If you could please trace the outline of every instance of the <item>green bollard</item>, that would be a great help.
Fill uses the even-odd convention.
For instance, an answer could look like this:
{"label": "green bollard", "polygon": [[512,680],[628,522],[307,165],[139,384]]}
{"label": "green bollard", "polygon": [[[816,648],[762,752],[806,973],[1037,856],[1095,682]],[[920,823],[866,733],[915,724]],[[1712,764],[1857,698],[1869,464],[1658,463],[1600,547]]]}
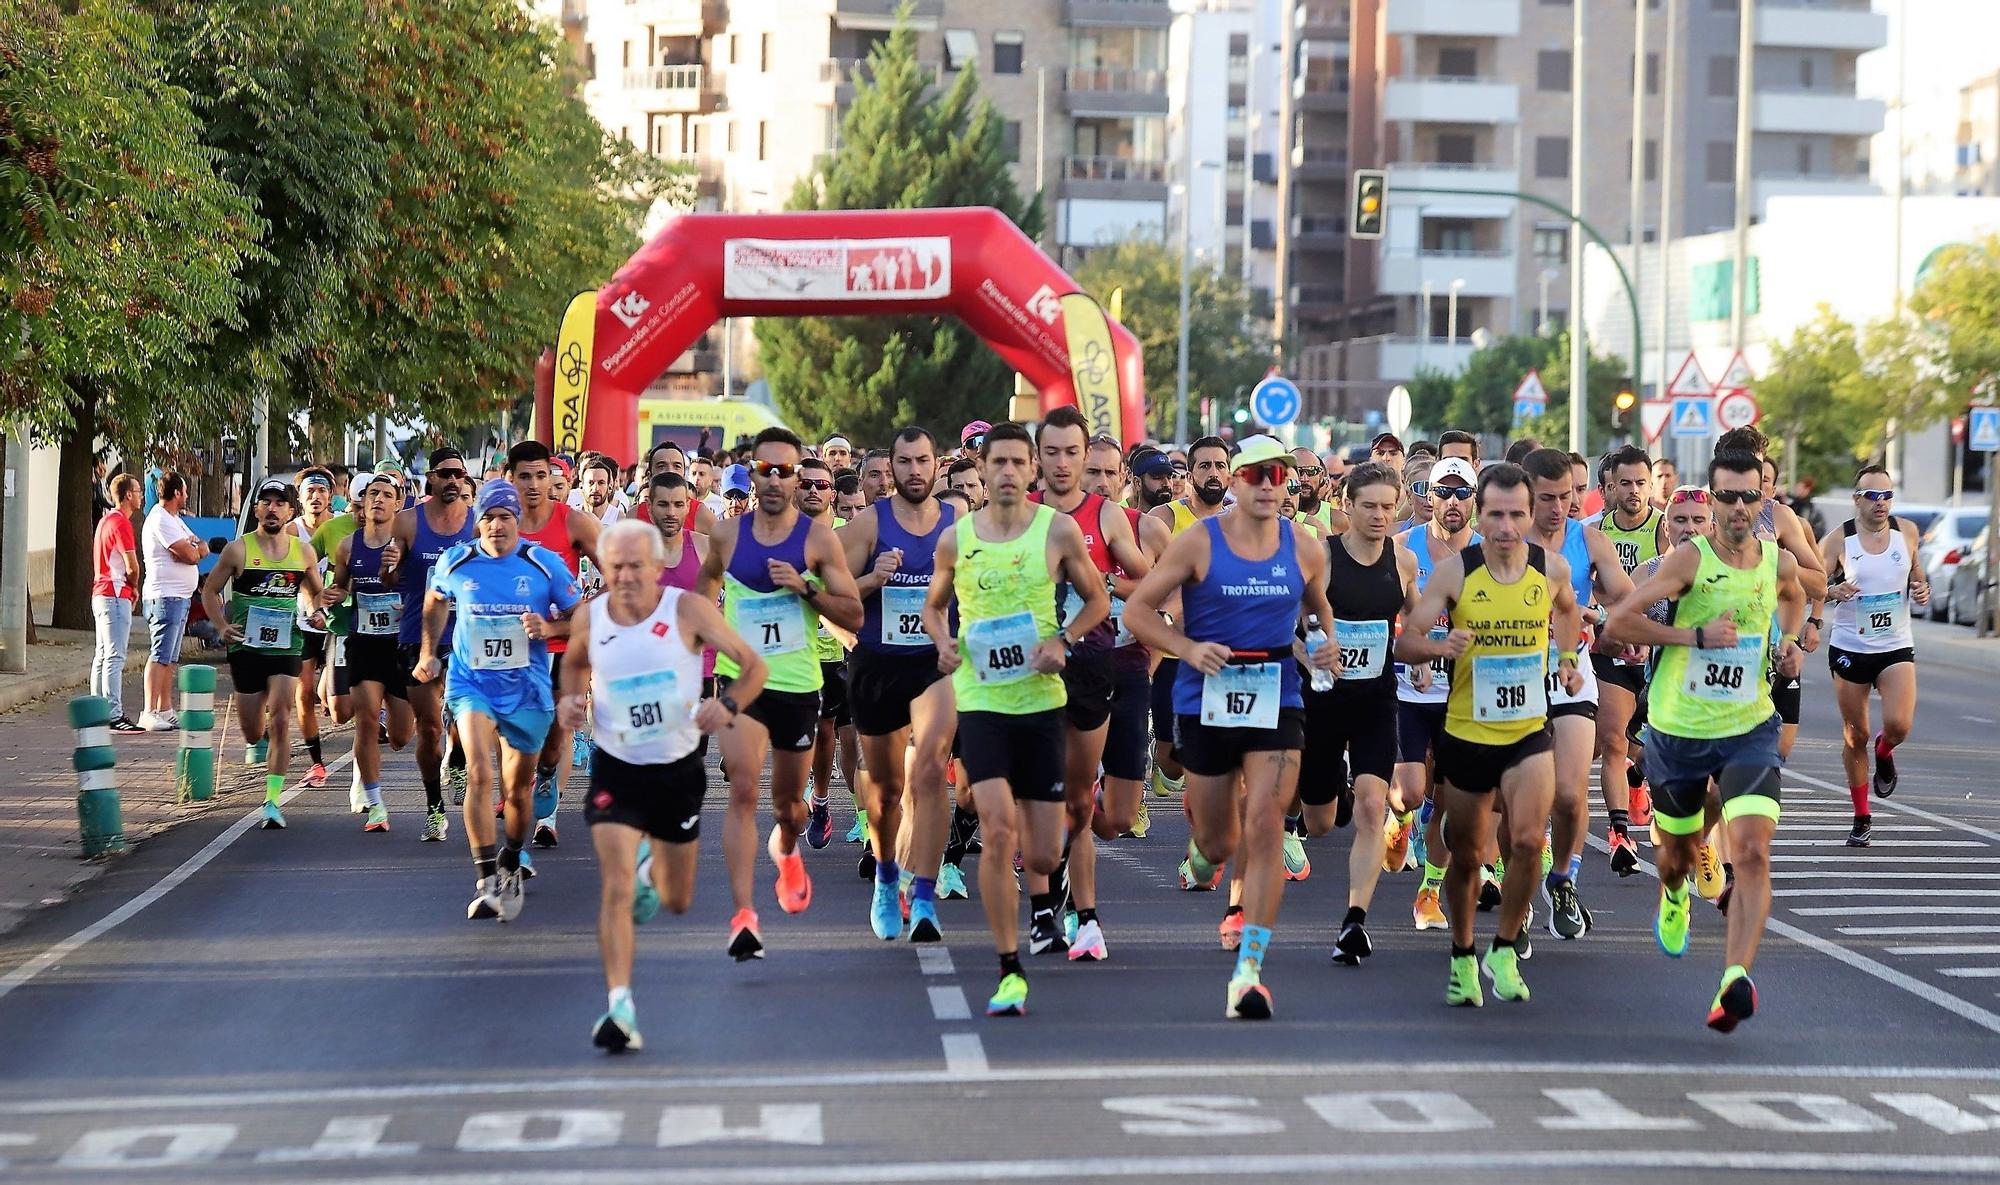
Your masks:
{"label": "green bollard", "polygon": [[121,806],[116,786],[116,756],[109,733],[111,715],[109,702],[101,696],[79,696],[69,701],[68,712],[75,738],[72,763],[79,780],[78,811],[82,851],[87,858],[120,851],[125,849]]}
{"label": "green bollard", "polygon": [[176,765],[178,799],[181,803],[209,801],[214,795],[215,752],[213,747],[215,670],[209,666],[187,665],[178,669],[178,684],[181,695],[179,744]]}

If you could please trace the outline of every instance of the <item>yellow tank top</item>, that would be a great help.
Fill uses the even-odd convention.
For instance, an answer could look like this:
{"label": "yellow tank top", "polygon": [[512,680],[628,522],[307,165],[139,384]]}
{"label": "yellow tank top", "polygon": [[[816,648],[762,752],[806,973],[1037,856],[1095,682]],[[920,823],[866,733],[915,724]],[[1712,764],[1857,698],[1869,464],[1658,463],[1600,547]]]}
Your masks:
{"label": "yellow tank top", "polygon": [[972,514],[958,519],[954,529],[958,554],[952,574],[960,621],[959,647],[963,662],[952,677],[958,711],[1027,715],[1065,706],[1066,687],[1059,674],[1034,672],[1027,663],[1041,640],[1056,635],[1055,582],[1049,572],[1047,539],[1058,512],[1045,505],[1036,505],[1034,518],[1019,536],[999,543],[980,538]]}
{"label": "yellow tank top", "polygon": [[1463,589],[1449,612],[1451,628],[1471,631],[1474,640],[1464,655],[1454,661],[1447,704],[1446,731],[1461,740],[1491,745],[1511,744],[1545,728],[1547,719],[1546,668],[1552,591],[1545,570],[1545,554],[1542,548],[1529,543],[1527,565],[1521,577],[1510,584],[1499,582],[1486,564],[1482,547],[1474,544],[1459,553],[1466,572]]}
{"label": "yellow tank top", "polygon": [[1183,499],[1174,499],[1168,504],[1171,510],[1172,520],[1170,527],[1170,535],[1178,535],[1194,525],[1200,520],[1185,503]]}

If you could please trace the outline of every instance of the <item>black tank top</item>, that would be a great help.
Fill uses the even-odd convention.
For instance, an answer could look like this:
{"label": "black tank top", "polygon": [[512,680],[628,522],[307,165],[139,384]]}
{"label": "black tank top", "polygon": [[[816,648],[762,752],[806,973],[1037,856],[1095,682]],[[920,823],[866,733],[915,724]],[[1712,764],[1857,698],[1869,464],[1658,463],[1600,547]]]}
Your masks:
{"label": "black tank top", "polygon": [[[1384,540],[1381,554],[1373,565],[1365,565],[1353,558],[1340,535],[1329,539],[1328,595],[1338,621],[1360,624],[1385,623],[1388,648],[1394,648],[1395,622],[1404,605],[1404,593],[1393,539]],[[1395,671],[1392,657],[1383,657],[1379,675],[1363,679],[1343,675],[1329,694],[1339,698],[1393,695]],[[1331,623],[1325,623],[1345,650],[1350,640],[1338,636],[1339,630]]]}

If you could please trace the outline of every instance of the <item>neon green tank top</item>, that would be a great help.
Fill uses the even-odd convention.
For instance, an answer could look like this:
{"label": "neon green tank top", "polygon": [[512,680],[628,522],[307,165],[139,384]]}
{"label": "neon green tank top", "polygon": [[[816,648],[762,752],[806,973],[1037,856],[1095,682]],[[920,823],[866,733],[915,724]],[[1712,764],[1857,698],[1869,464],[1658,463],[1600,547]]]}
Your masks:
{"label": "neon green tank top", "polygon": [[294,531],[283,532],[286,549],[281,559],[271,560],[265,555],[254,532],[243,537],[244,567],[232,580],[228,612],[231,623],[243,629],[244,641],[230,644],[230,651],[248,651],[275,656],[296,656],[302,653],[302,639],[297,617],[300,608],[299,597],[306,569],[302,542]]}
{"label": "neon green tank top", "polygon": [[[814,644],[815,653],[822,664],[842,662],[847,652],[840,640],[829,631],[823,619],[819,619]],[[836,529],[846,526],[847,520],[836,516],[831,519],[832,526]]]}
{"label": "neon green tank top", "polygon": [[960,616],[959,648],[963,662],[952,677],[958,710],[1025,715],[1063,707],[1068,699],[1060,674],[1034,673],[1027,664],[1035,645],[1057,633],[1055,586],[1047,561],[1047,537],[1057,512],[1045,505],[1037,505],[1032,523],[1016,539],[992,543],[977,536],[973,514],[959,518],[954,528],[958,555],[952,581]]}
{"label": "neon green tank top", "polygon": [[1672,737],[1714,739],[1746,734],[1774,714],[1768,678],[1771,649],[1769,633],[1777,605],[1778,547],[1760,541],[1761,557],[1753,569],[1734,569],[1715,554],[1707,537],[1696,537],[1701,562],[1692,586],[1674,605],[1673,625],[1682,629],[1702,626],[1731,610],[1739,632],[1736,647],[1698,650],[1690,646],[1667,646],[1649,688],[1649,724]]}
{"label": "neon green tank top", "polygon": [[1648,505],[1645,517],[1639,526],[1629,529],[1622,528],[1617,523],[1615,510],[1607,510],[1598,523],[1599,528],[1613,545],[1623,570],[1628,575],[1641,564],[1659,555],[1658,533],[1662,512]]}

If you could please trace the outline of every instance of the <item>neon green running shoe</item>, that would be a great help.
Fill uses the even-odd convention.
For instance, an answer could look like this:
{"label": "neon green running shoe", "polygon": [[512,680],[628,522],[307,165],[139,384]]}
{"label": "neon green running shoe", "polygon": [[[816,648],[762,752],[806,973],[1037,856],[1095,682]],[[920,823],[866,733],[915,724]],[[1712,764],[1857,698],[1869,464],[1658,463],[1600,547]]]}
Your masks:
{"label": "neon green running shoe", "polygon": [[1551,840],[1545,836],[1545,842],[1541,852],[1540,864],[1542,877],[1546,878],[1550,873],[1554,864],[1554,858]]}
{"label": "neon green running shoe", "polygon": [[1482,1007],[1484,1002],[1476,959],[1470,955],[1450,957],[1446,996],[1446,1003],[1450,1006]]}
{"label": "neon green running shoe", "polygon": [[989,1017],[1010,1016],[1023,1016],[1027,1014],[1026,1004],[1028,993],[1028,983],[1023,975],[1010,973],[1002,977],[995,992],[988,1002],[986,1012]]}
{"label": "neon green running shoe", "polygon": [[1687,949],[1690,926],[1690,911],[1687,887],[1684,883],[1679,902],[1675,901],[1663,884],[1661,889],[1654,930],[1660,948],[1668,957],[1681,958]]}
{"label": "neon green running shoe", "polygon": [[1270,991],[1261,984],[1261,976],[1256,966],[1240,959],[1236,971],[1228,985],[1225,1013],[1225,1019],[1240,1019],[1263,1020],[1271,1018],[1274,1009]]}
{"label": "neon green running shoe", "polygon": [[1514,947],[1503,947],[1496,944],[1488,952],[1481,962],[1487,977],[1493,985],[1495,994],[1499,999],[1526,1002],[1530,997],[1530,990],[1519,974],[1517,953]]}
{"label": "neon green running shoe", "polygon": [[1283,833],[1282,842],[1283,873],[1285,881],[1302,881],[1308,878],[1311,872],[1311,864],[1304,845],[1304,837],[1288,829]]}

